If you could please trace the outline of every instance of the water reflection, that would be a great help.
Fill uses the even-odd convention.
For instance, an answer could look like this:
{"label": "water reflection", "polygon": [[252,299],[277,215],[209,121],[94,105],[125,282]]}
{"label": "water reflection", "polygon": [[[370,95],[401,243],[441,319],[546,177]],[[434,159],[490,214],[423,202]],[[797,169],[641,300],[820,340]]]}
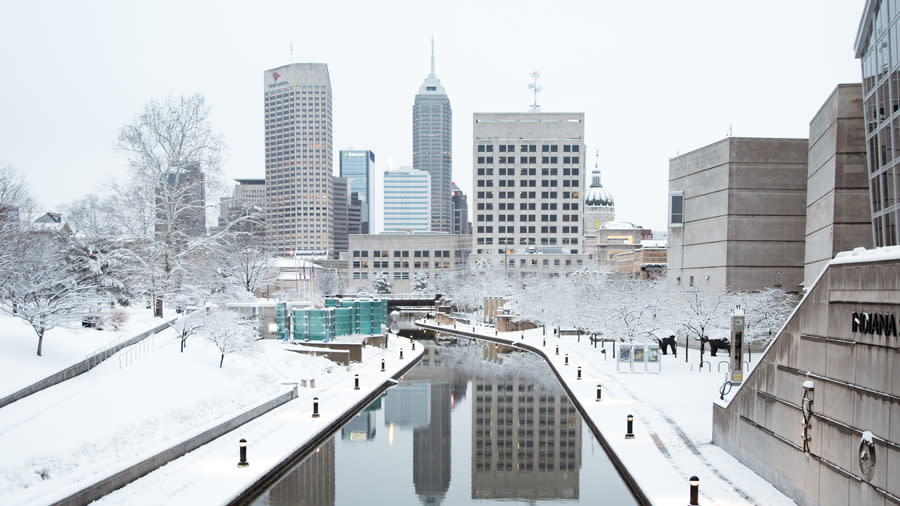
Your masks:
{"label": "water reflection", "polygon": [[[260,505],[324,505],[377,504],[389,501],[393,505],[535,502],[577,504],[635,504],[633,499],[583,424],[580,416],[545,365],[534,356],[511,353],[509,349],[470,345],[430,347],[421,363],[409,372],[399,386],[392,388],[343,427],[338,434],[253,503]],[[588,493],[580,489],[581,472],[592,472]],[[586,454],[587,471],[582,469],[582,437],[591,441]]]}

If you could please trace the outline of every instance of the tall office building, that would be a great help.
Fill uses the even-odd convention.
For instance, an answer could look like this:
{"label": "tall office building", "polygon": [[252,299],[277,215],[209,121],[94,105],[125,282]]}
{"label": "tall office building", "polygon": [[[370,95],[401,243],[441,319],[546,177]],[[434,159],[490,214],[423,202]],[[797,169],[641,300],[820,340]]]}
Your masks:
{"label": "tall office building", "polygon": [[431,71],[420,88],[415,98],[413,109],[413,168],[428,173],[431,179],[431,207],[430,230],[438,232],[452,232],[452,205],[451,201],[452,167],[452,112],[449,100],[443,87],[435,74],[434,45],[432,40]]}
{"label": "tall office building", "polygon": [[334,250],[333,210],[332,93],[327,65],[322,63],[296,63],[264,71],[266,215],[267,241],[278,255],[298,254],[324,256]]}
{"label": "tall office building", "polygon": [[855,42],[855,56],[861,59],[864,117],[868,166],[869,194],[872,218],[873,241],[875,247],[899,245],[897,229],[900,218],[900,201],[898,197],[898,178],[900,154],[900,49],[900,23],[898,17],[900,10],[896,2],[881,0],[867,0]]}
{"label": "tall office building", "polygon": [[584,168],[584,113],[476,113],[474,117],[473,138],[474,197],[473,222],[473,253],[480,255],[506,255],[530,251],[554,252],[569,255],[581,253],[580,228],[583,217],[581,202]]}
{"label": "tall office building", "polygon": [[431,179],[428,173],[407,167],[402,167],[396,170],[384,172],[384,232],[409,231],[421,233],[430,231],[430,213]]}
{"label": "tall office building", "polygon": [[372,186],[372,181],[375,159],[374,152],[367,150],[340,150],[340,177],[348,179],[350,183],[349,190],[351,194],[355,193],[360,205],[361,233],[366,234],[370,233],[370,202],[373,195]]}
{"label": "tall office building", "polygon": [[468,206],[466,194],[453,182],[451,198],[453,211],[453,215],[452,234],[470,234],[471,232],[468,220]]}
{"label": "tall office building", "polygon": [[344,251],[348,251],[349,245],[348,239],[350,227],[350,210],[351,200],[349,190],[349,182],[346,178],[340,177],[333,177],[334,204],[333,209],[334,237],[334,258],[338,258],[340,252]]}

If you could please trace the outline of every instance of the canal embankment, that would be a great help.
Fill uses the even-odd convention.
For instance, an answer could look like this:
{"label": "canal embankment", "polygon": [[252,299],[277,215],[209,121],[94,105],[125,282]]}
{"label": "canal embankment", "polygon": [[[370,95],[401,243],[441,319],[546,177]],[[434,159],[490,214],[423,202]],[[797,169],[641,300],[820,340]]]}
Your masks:
{"label": "canal embankment", "polygon": [[[385,348],[368,346],[363,349],[363,362],[351,363],[349,367],[337,366],[326,375],[319,375],[315,388],[300,388],[298,398],[270,411],[215,440],[177,459],[97,501],[98,505],[137,504],[238,504],[275,480],[284,468],[295,463],[343,424],[356,412],[392,385],[421,358],[423,347],[418,345],[413,351],[411,340],[392,336]],[[245,438],[247,466],[239,466],[239,442]],[[357,375],[359,380],[359,390],[354,389]],[[319,416],[313,417],[315,402]]]}
{"label": "canal embankment", "polygon": [[[700,504],[746,504],[793,505],[793,501],[711,442],[713,401],[719,398],[719,390],[728,367],[720,367],[719,361],[727,360],[727,356],[711,357],[706,354],[703,372],[698,372],[700,356],[694,351],[685,362],[684,355],[660,355],[659,372],[647,372],[644,364],[622,363],[613,358],[612,343],[601,347],[584,336],[554,335],[552,330],[539,328],[513,332],[498,332],[493,326],[440,324],[429,320],[418,322],[421,327],[451,335],[476,338],[516,347],[539,354],[551,366],[589,425],[598,433],[612,459],[625,469],[624,478],[642,491],[649,503],[659,505],[688,503],[689,477],[700,477]],[[625,438],[629,414],[632,418],[632,438]],[[597,401],[597,385],[601,386],[601,400]]]}

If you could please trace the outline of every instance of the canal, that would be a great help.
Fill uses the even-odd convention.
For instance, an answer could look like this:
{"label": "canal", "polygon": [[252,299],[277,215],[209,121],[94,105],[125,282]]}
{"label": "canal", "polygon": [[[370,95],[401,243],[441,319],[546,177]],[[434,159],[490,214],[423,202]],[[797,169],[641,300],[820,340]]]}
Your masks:
{"label": "canal", "polygon": [[364,409],[311,454],[252,502],[256,506],[390,504],[394,506],[429,504],[558,504],[625,505],[638,504],[547,365],[537,356],[501,348],[498,354],[486,343],[468,342],[430,346],[421,362],[406,374],[402,381]]}

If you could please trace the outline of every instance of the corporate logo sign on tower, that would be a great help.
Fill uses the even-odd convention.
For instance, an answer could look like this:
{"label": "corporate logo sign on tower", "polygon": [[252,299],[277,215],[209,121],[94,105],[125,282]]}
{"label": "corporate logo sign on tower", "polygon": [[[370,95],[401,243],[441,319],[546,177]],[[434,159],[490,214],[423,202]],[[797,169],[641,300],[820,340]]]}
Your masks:
{"label": "corporate logo sign on tower", "polygon": [[276,71],[271,72],[272,82],[266,86],[270,89],[283,86],[287,86],[289,83],[289,81],[278,82],[278,79],[282,76]]}

